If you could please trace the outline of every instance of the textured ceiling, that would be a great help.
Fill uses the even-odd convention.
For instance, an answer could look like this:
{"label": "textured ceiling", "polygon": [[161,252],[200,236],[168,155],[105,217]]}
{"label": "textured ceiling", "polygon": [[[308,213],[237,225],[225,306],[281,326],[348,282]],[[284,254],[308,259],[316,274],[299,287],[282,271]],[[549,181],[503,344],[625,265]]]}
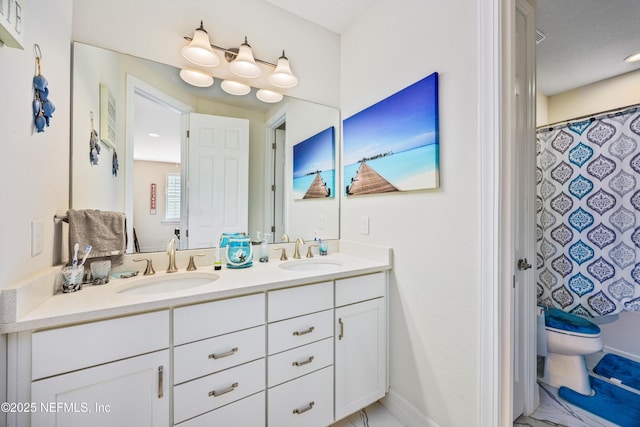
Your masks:
{"label": "textured ceiling", "polygon": [[[537,46],[537,84],[540,91],[549,96],[621,74],[640,69],[640,61],[633,64],[624,63],[623,59],[633,53],[640,51],[640,0],[537,0],[538,12],[537,28],[547,37]],[[393,1],[383,0],[264,0],[274,5],[339,34],[345,31],[374,1]]]}
{"label": "textured ceiling", "polygon": [[546,37],[537,47],[537,86],[540,91],[549,96],[635,70],[640,69],[640,61],[632,64],[623,62],[624,58],[640,50],[640,0],[538,0],[538,20],[537,27]]}

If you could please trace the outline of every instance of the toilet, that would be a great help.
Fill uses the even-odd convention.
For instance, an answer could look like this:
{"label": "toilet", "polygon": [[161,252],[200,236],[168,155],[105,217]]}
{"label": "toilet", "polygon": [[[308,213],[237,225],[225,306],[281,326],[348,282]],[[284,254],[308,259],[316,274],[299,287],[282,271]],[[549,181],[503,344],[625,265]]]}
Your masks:
{"label": "toilet", "polygon": [[600,351],[604,346],[600,335],[600,327],[586,319],[555,308],[544,309],[544,331],[539,330],[538,339],[546,340],[546,350],[543,377],[539,380],[556,388],[563,386],[568,387],[584,395],[592,395],[586,363],[584,356]]}

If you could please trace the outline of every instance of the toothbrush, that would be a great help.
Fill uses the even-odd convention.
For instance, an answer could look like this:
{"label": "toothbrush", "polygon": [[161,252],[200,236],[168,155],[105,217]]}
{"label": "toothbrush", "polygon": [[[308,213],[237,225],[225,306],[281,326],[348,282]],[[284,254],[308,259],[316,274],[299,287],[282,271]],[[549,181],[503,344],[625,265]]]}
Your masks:
{"label": "toothbrush", "polygon": [[86,259],[91,251],[92,247],[91,245],[86,245],[85,250],[80,266],[81,268],[84,264]]}
{"label": "toothbrush", "polygon": [[74,254],[72,262],[72,265],[73,269],[76,269],[78,265],[78,259],[77,257],[79,248],[79,244],[77,242],[74,246]]}

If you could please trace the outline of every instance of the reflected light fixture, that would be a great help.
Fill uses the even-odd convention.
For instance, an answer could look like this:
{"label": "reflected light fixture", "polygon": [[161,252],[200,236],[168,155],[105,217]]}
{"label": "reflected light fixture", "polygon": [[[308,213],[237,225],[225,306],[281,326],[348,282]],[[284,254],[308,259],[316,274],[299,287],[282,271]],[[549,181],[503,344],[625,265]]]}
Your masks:
{"label": "reflected light fixture", "polygon": [[224,80],[221,84],[221,88],[226,92],[232,95],[242,96],[248,94],[252,88],[250,86],[244,83],[239,82],[231,80]]}
{"label": "reflected light fixture", "polygon": [[282,55],[278,60],[276,68],[274,72],[269,76],[269,82],[277,87],[284,88],[289,88],[293,87],[297,85],[298,81],[297,77],[292,73],[288,59],[285,55],[284,49]]}
{"label": "reflected light fixture", "polygon": [[[246,79],[253,79],[261,76],[263,67],[259,66],[258,63],[273,68],[274,72],[269,76],[268,81],[273,87],[287,89],[298,85],[298,79],[293,73],[284,49],[276,65],[254,57],[252,49],[245,36],[244,41],[239,48],[224,48],[212,44],[201,20],[200,27],[194,31],[193,37],[183,37],[190,42],[182,48],[182,55],[190,62],[200,67],[213,67],[227,64],[230,72],[240,77],[240,81],[232,80],[224,80],[221,84],[221,88],[227,93],[240,96],[248,94],[251,90],[250,82],[245,82]],[[180,77],[189,84],[199,87],[208,87],[214,84],[212,73],[196,68],[183,68],[180,72]],[[283,99],[283,95],[275,90],[259,87],[256,95],[262,102],[273,103],[278,102]],[[226,61],[221,61],[218,55],[214,50],[223,51]]]}
{"label": "reflected light fixture", "polygon": [[249,78],[254,78],[259,77],[262,73],[254,58],[251,46],[248,43],[245,35],[245,40],[241,45],[238,53],[235,59],[230,63],[229,67],[232,72],[240,77]]}
{"label": "reflected light fixture", "polygon": [[624,62],[626,62],[630,63],[640,61],[640,52],[638,52],[636,53],[631,55],[624,59]]}
{"label": "reflected light fixture", "polygon": [[203,72],[199,70],[183,68],[179,74],[182,79],[186,82],[194,86],[199,87],[208,87],[214,84],[214,80],[212,76]]}
{"label": "reflected light fixture", "polygon": [[283,95],[277,92],[271,90],[263,89],[259,89],[256,93],[256,97],[260,100],[266,103],[275,103],[280,101],[283,99]]}
{"label": "reflected light fixture", "polygon": [[203,28],[203,22],[201,21],[200,27],[195,29],[194,34],[189,44],[183,47],[181,51],[185,59],[197,65],[207,67],[212,67],[216,66],[220,63],[220,59],[217,54],[213,51],[207,31]]}

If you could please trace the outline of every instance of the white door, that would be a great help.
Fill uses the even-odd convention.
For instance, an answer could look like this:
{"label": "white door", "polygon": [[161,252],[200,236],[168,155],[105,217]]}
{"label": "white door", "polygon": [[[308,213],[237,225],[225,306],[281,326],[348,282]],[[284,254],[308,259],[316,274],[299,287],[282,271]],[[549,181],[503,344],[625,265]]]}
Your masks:
{"label": "white door", "polygon": [[513,387],[513,415],[514,419],[526,412],[530,412],[527,400],[532,393],[529,389],[535,384],[535,358],[534,347],[531,343],[533,321],[531,317],[535,300],[534,260],[535,256],[534,239],[535,213],[534,209],[535,189],[534,177],[535,169],[535,119],[533,84],[533,51],[532,36],[535,32],[532,17],[532,8],[527,2],[518,0],[516,11],[516,131],[515,146],[513,151],[514,181],[512,198],[513,202],[513,287],[511,311],[512,321]]}
{"label": "white door", "polygon": [[204,248],[218,245],[222,232],[248,232],[248,198],[249,124],[248,119],[242,119],[191,113],[189,120],[189,132],[187,176],[188,230],[188,249]]}
{"label": "white door", "polygon": [[353,413],[383,397],[386,391],[386,307],[384,297],[336,308],[335,313],[336,322],[334,339],[335,347],[335,418],[340,419]]}
{"label": "white door", "polygon": [[32,394],[31,401],[38,405],[32,414],[31,426],[36,427],[61,426],[69,427],[152,426],[167,426],[169,418],[169,385],[170,381],[169,360],[169,350],[165,350],[135,357],[37,381],[32,384]]}

